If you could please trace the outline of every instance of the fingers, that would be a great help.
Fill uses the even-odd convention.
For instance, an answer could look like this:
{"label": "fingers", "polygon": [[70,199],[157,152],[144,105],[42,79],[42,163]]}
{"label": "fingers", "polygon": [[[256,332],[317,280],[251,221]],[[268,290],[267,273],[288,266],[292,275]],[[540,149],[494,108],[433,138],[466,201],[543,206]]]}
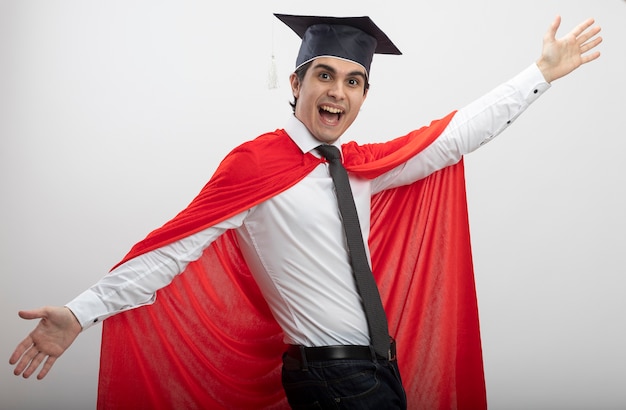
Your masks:
{"label": "fingers", "polygon": [[[601,30],[601,27],[597,26],[590,29],[595,22],[594,18],[589,18],[574,29],[571,34],[575,36],[576,42],[579,46],[581,55],[598,46],[602,41],[602,37],[596,37]],[[583,58],[584,62],[589,62],[599,57],[599,53],[594,53],[593,55]]]}
{"label": "fingers", "polygon": [[45,314],[44,308],[38,308],[40,309],[35,309],[27,311],[19,311],[18,314],[22,319],[30,320],[35,319],[42,318],[46,315]]}
{"label": "fingers", "polygon": [[600,52],[595,52],[590,54],[586,54],[591,50],[598,46],[603,40],[598,34],[601,30],[601,27],[596,26],[591,29],[588,28],[595,23],[594,19],[589,19],[581,24],[576,28],[577,41],[580,45],[581,63],[584,64],[592,61],[596,59],[600,56]]}
{"label": "fingers", "polygon": [[[578,43],[581,44],[581,51],[584,52],[598,45],[602,41],[602,37],[596,37],[599,32],[601,31],[601,27],[594,27],[593,29],[588,31],[581,35],[577,39]],[[593,42],[588,40],[593,39]]]}
{"label": "fingers", "polygon": [[599,45],[602,41],[603,40],[601,37],[597,37],[591,41],[585,43],[580,46],[581,55],[582,54],[583,54],[594,48]]}
{"label": "fingers", "polygon": [[572,34],[574,34],[576,38],[577,37],[581,35],[581,34],[595,23],[595,20],[592,18],[590,18],[585,21],[581,23],[572,30]]}
{"label": "fingers", "polygon": [[549,28],[544,37],[544,42],[550,42],[555,40],[556,38],[556,34],[560,26],[561,22],[561,18],[558,14],[554,20],[551,24]]}
{"label": "fingers", "polygon": [[[26,378],[30,377],[34,373],[45,358],[46,357],[45,353],[38,351],[33,347],[31,350],[35,350],[34,355],[30,361],[27,365],[26,368],[22,374],[23,377]],[[15,371],[17,371],[17,367],[16,369]]]}
{"label": "fingers", "polygon": [[45,377],[57,359],[67,348],[80,333],[81,327],[69,310],[59,307],[43,307],[43,308],[27,311],[20,311],[18,315],[24,319],[41,319],[35,328],[16,348],[9,360],[10,365],[15,365],[14,374],[28,378],[42,366],[36,378],[41,379]]}
{"label": "fingers", "polygon": [[32,337],[28,336],[19,344],[18,345],[13,353],[10,358],[9,361],[10,364],[13,365],[18,362],[18,361],[27,350],[32,346],[33,346],[33,342]]}
{"label": "fingers", "polygon": [[[14,370],[14,375],[19,375],[23,373],[25,377],[29,377],[33,370],[29,372],[28,371],[35,361],[36,363],[35,369],[37,367],[45,355],[42,353],[40,359],[36,359],[40,352],[35,347],[35,343],[32,337],[32,333],[20,342],[9,359],[9,364],[13,365],[17,364]],[[29,320],[42,317],[42,309],[34,309],[36,310],[24,311],[19,311],[18,314],[21,318]],[[25,369],[28,372],[24,373]]]}
{"label": "fingers", "polygon": [[[589,18],[576,26],[568,35],[573,36],[579,44],[583,44],[598,34],[601,30],[601,28],[597,26],[590,30],[587,30],[595,24],[595,19]],[[556,39],[556,35],[561,23],[561,17],[557,16],[551,25],[546,35],[546,39],[552,40]]]}
{"label": "fingers", "polygon": [[601,53],[599,52],[594,52],[596,53],[589,54],[581,57],[581,63],[584,64],[595,60],[600,57]]}
{"label": "fingers", "polygon": [[56,358],[51,356],[48,356],[42,368],[42,369],[37,376],[37,379],[40,380],[44,378],[48,373],[52,367],[56,360]]}
{"label": "fingers", "polygon": [[[9,363],[12,365],[17,364],[14,370],[14,374],[18,375],[22,374],[23,377],[28,378],[33,374],[47,355],[46,353],[41,352],[35,343],[32,332],[21,342],[18,345],[9,359]],[[45,315],[45,310],[42,308],[26,311],[19,311],[18,314],[22,319],[30,320],[43,318]]]}
{"label": "fingers", "polygon": [[[19,355],[12,364],[18,362],[14,370],[14,374],[18,375],[22,374],[26,379],[34,372],[46,355],[38,350],[34,344],[31,344],[27,350],[23,354]],[[11,359],[13,360],[16,354],[15,352]]]}
{"label": "fingers", "polygon": [[553,39],[556,38],[556,34],[560,26],[561,22],[561,16],[557,15],[551,25],[547,33],[549,37]]}
{"label": "fingers", "polygon": [[56,360],[56,357],[50,356],[43,352],[39,351],[35,345],[32,345],[19,359],[19,361],[13,373],[17,376],[21,374],[24,378],[28,378],[37,371],[43,361],[43,365],[36,378],[40,380],[46,376],[52,367]]}

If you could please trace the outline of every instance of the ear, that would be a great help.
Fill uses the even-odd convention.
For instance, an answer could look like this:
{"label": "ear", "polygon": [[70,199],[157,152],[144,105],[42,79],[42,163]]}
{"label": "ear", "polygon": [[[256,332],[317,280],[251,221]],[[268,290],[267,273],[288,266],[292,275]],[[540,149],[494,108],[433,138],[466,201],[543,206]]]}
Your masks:
{"label": "ear", "polygon": [[292,73],[289,78],[290,83],[292,90],[292,94],[295,98],[299,98],[300,82],[296,73]]}

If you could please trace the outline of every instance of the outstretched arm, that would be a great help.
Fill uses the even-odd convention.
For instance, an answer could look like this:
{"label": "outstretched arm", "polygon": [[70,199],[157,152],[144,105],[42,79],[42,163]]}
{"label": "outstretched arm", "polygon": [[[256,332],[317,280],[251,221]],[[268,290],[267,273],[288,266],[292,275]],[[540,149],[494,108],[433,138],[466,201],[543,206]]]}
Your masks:
{"label": "outstretched arm", "polygon": [[44,378],[55,362],[72,343],[76,338],[82,329],[72,312],[67,307],[44,307],[39,309],[18,312],[20,317],[28,320],[41,319],[35,328],[17,347],[10,358],[9,363],[13,365],[17,364],[14,371],[15,376],[22,374],[25,378],[30,377],[43,362],[41,370],[37,376],[38,380]]}
{"label": "outstretched arm", "polygon": [[602,42],[602,38],[598,34],[601,29],[599,26],[594,26],[595,21],[591,18],[583,22],[562,38],[557,39],[556,34],[561,22],[561,17],[557,16],[544,36],[542,54],[537,63],[546,81],[550,83],[570,73],[582,65],[597,59],[601,53],[597,51],[589,53]]}

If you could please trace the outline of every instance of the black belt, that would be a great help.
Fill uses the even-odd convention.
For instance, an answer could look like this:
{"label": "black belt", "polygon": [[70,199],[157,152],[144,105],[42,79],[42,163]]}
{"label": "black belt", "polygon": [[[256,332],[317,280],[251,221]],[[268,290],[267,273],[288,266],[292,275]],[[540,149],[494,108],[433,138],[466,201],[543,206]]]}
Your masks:
{"label": "black belt", "polygon": [[314,347],[308,347],[297,345],[290,345],[287,350],[287,355],[301,362],[327,361],[332,360],[371,360],[375,358],[379,359],[392,361],[396,359],[396,350],[395,341],[392,339],[388,356],[383,358],[375,354],[371,346],[345,345]]}

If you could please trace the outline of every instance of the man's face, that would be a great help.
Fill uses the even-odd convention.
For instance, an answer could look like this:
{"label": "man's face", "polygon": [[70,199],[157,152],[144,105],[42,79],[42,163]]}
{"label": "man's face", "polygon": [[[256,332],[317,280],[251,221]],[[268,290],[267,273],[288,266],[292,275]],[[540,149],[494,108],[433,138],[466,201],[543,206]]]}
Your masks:
{"label": "man's face", "polygon": [[356,63],[332,57],[320,57],[313,61],[301,83],[295,74],[291,75],[290,80],[294,97],[297,98],[295,116],[305,125],[315,138],[324,143],[333,143],[345,132],[355,119],[367,95],[365,88],[366,80],[366,73],[364,68]]}

